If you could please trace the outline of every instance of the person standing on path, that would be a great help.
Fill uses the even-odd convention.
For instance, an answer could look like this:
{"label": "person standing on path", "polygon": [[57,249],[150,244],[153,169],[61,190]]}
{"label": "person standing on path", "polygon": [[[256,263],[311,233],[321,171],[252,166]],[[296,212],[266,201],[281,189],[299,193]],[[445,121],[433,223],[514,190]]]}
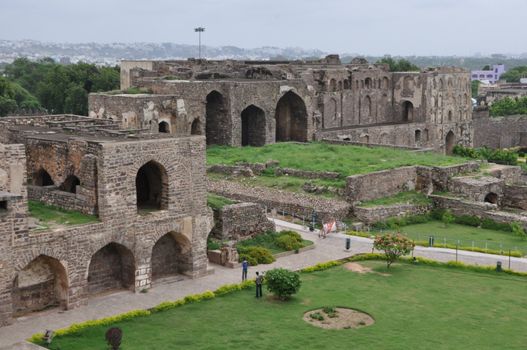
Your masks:
{"label": "person standing on path", "polygon": [[247,280],[248,267],[249,265],[245,257],[242,262],[242,282]]}
{"label": "person standing on path", "polygon": [[256,272],[256,278],[255,282],[256,288],[256,298],[261,298],[262,296],[262,289],[263,279],[263,275],[260,275],[259,272]]}

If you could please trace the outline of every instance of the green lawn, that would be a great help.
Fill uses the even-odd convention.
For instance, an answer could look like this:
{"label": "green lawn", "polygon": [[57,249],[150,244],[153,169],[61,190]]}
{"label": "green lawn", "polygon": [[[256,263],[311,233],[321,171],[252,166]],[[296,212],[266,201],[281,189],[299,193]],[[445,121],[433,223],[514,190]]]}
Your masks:
{"label": "green lawn", "polygon": [[[281,253],[287,251],[287,250],[277,244],[276,238],[280,236],[280,232],[268,232],[261,234],[257,235],[252,238],[240,241],[235,245],[238,247],[248,247],[253,246],[262,247],[270,250],[272,254]],[[302,248],[312,245],[313,241],[302,239]]]}
{"label": "green lawn", "polygon": [[241,162],[257,163],[275,159],[280,162],[279,166],[283,167],[314,171],[330,171],[337,172],[344,176],[366,173],[410,165],[433,165],[442,166],[458,164],[468,161],[464,158],[447,156],[433,152],[417,152],[388,148],[377,147],[371,148],[359,146],[341,145],[333,145],[315,142],[306,144],[290,143],[280,143],[272,144],[261,147],[242,147],[212,146],[207,149],[207,165],[222,164],[232,165]]}
{"label": "green lawn", "polygon": [[224,206],[236,203],[236,202],[225,197],[218,195],[210,193],[208,193],[207,196],[207,205],[213,209],[216,210],[222,209]]}
{"label": "green lawn", "polygon": [[400,232],[415,240],[422,241],[428,241],[428,236],[435,236],[435,243],[444,243],[456,245],[459,239],[459,246],[470,247],[474,244],[474,247],[485,248],[496,250],[518,250],[527,256],[527,241],[515,236],[510,232],[486,229],[470,226],[455,224],[451,224],[447,227],[440,221],[431,221],[426,223],[403,226],[399,229]]}
{"label": "green lawn", "polygon": [[[525,293],[526,278],[493,273],[481,273],[441,267],[417,266],[405,263],[395,265],[386,271],[384,262],[370,261],[361,263],[381,272],[388,272],[389,276],[374,273],[357,274],[340,267],[301,276],[303,283],[299,294],[287,303],[268,298],[256,300],[252,290],[237,292],[225,296],[116,324],[124,330],[122,350],[148,349],[381,349],[525,349],[527,342],[527,297]],[[374,325],[360,329],[326,330],[311,326],[302,320],[303,312],[324,306],[347,306],[367,312],[377,321]],[[109,327],[95,327],[74,335],[54,339],[51,349],[105,349],[104,332]]]}
{"label": "green lawn", "polygon": [[39,220],[39,225],[43,228],[49,228],[59,225],[75,225],[89,223],[98,221],[98,217],[93,215],[88,215],[75,211],[66,210],[53,206],[47,205],[41,202],[29,200],[28,202],[29,212],[31,216]]}
{"label": "green lawn", "polygon": [[427,196],[422,193],[414,191],[409,191],[405,192],[401,192],[395,195],[391,196],[363,202],[360,206],[363,207],[372,207],[384,205],[389,205],[405,203],[405,204],[426,205],[430,204],[431,200]]}

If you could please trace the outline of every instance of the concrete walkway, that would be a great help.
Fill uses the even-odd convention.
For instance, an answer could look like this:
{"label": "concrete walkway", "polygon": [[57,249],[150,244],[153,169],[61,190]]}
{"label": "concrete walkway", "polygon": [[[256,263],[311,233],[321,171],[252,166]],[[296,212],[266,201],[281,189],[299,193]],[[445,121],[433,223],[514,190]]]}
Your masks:
{"label": "concrete walkway", "polygon": [[[124,291],[102,296],[98,296],[89,300],[88,305],[68,311],[52,310],[19,318],[15,324],[0,329],[0,347],[11,345],[25,339],[38,332],[42,332],[46,329],[56,329],[65,327],[75,323],[106,317],[136,309],[143,309],[150,308],[164,301],[176,300],[188,295],[216,289],[224,284],[241,282],[241,268],[231,269],[213,264],[216,273],[197,279],[187,279],[171,283],[154,284],[153,288],[146,293],[133,293]],[[295,270],[301,269],[322,262],[344,258],[359,253],[372,252],[372,240],[367,238],[349,236],[340,233],[332,233],[325,239],[318,238],[316,232],[310,232],[304,227],[275,219],[278,229],[292,229],[298,232],[306,239],[314,241],[316,245],[314,249],[280,258],[273,264],[249,268],[249,277],[252,278],[257,270],[263,271],[278,267],[282,267]],[[501,260],[504,267],[508,267],[508,257],[499,256],[463,251],[458,251],[458,260],[471,264],[495,266],[497,260]],[[441,261],[450,261],[456,259],[455,250],[447,249],[416,247],[414,255]],[[520,271],[527,271],[527,259],[519,258],[511,258],[511,268]],[[350,251],[345,251],[345,240],[348,236],[352,241]]]}

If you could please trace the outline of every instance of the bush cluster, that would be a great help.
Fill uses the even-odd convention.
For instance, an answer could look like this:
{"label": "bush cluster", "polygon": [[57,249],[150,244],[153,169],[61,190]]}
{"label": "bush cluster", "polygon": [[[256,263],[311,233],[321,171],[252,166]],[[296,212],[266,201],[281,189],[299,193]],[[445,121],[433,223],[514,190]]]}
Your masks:
{"label": "bush cluster", "polygon": [[460,145],[456,145],[453,150],[454,154],[459,156],[471,158],[476,159],[484,159],[494,163],[500,164],[511,165],[517,165],[518,154],[515,150],[497,149],[492,149],[485,147],[477,148],[465,147]]}
{"label": "bush cluster", "polygon": [[272,253],[269,249],[263,247],[253,246],[246,247],[237,247],[238,250],[240,262],[246,259],[251,266],[255,266],[259,264],[270,264],[276,260]]}
{"label": "bush cluster", "polygon": [[276,244],[283,249],[287,251],[298,250],[303,246],[303,240],[301,236],[297,232],[291,231],[281,231],[276,239]]}
{"label": "bush cluster", "polygon": [[300,288],[301,284],[300,275],[296,272],[281,268],[276,268],[268,271],[265,275],[265,281],[266,281],[268,290],[274,294],[282,300],[286,300],[292,295],[298,292]]}
{"label": "bush cluster", "polygon": [[[488,218],[481,218],[476,216],[464,215],[459,216],[454,216],[454,223],[458,224],[484,228],[486,229],[504,231],[508,232],[512,232],[512,224],[506,223],[500,223]],[[430,218],[441,221],[446,212],[446,210],[442,209],[435,209],[430,212]]]}

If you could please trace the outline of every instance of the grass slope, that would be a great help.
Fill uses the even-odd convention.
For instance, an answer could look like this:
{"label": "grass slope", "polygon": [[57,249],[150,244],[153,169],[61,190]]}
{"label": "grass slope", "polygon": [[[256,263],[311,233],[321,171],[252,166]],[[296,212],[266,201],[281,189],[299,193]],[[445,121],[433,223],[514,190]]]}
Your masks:
{"label": "grass slope", "polygon": [[487,248],[495,250],[503,249],[505,252],[509,249],[522,251],[526,256],[527,252],[527,241],[515,236],[510,232],[486,229],[470,226],[455,224],[451,224],[447,227],[440,221],[430,221],[430,222],[405,226],[399,228],[400,232],[415,240],[428,241],[428,237],[432,235],[435,237],[435,243],[444,243],[445,237],[447,243],[455,245],[459,239],[459,245],[470,247],[474,240],[474,247],[485,248],[485,241],[487,241]]}
{"label": "grass slope", "polygon": [[390,205],[397,204],[405,204],[426,205],[430,204],[431,200],[425,195],[419,192],[413,191],[408,191],[406,192],[401,192],[395,195],[391,196],[363,202],[360,206],[363,207],[370,207]]}
{"label": "grass slope", "polygon": [[[524,349],[527,342],[527,297],[524,292],[525,278],[502,275],[407,264],[397,264],[387,271],[384,262],[370,261],[361,263],[381,272],[389,272],[390,276],[352,273],[341,267],[309,274],[302,274],[303,283],[299,294],[286,303],[267,298],[256,300],[251,290],[234,293],[205,302],[187,305],[179,308],[116,324],[124,330],[122,350],[147,349],[446,349]],[[377,322],[372,326],[355,330],[325,330],[313,327],[302,320],[303,312],[324,306],[348,306],[370,313]],[[96,327],[77,334],[55,339],[51,349],[104,349],[104,333],[107,327]]]}
{"label": "grass slope", "polygon": [[212,146],[207,149],[207,165],[222,164],[232,165],[241,162],[265,162],[269,160],[276,160],[280,162],[278,166],[313,171],[330,171],[337,172],[344,176],[367,173],[404,166],[415,165],[442,166],[458,164],[468,161],[460,157],[450,157],[432,152],[414,152],[389,148],[376,147],[372,148],[358,146],[340,145],[331,145],[323,143],[314,142],[309,144],[287,143],[279,143],[258,147],[242,147]]}

